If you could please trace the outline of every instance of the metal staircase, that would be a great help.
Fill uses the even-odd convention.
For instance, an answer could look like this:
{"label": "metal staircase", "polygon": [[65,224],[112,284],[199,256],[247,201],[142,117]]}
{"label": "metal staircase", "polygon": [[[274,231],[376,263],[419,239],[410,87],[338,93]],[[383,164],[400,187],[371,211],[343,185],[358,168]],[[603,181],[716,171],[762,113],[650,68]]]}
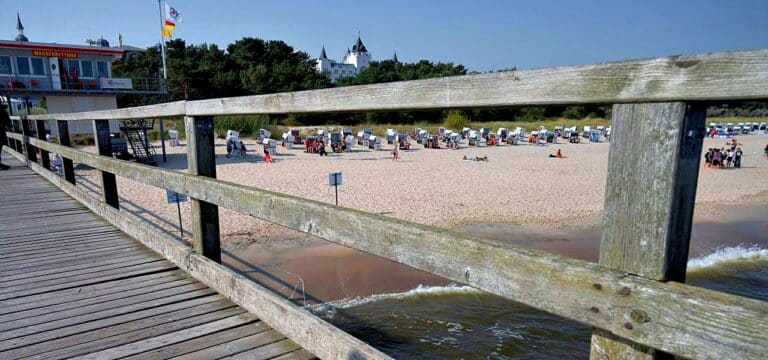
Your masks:
{"label": "metal staircase", "polygon": [[120,129],[130,145],[133,153],[133,156],[137,162],[153,165],[156,165],[154,158],[155,153],[154,148],[149,141],[147,134],[147,130],[151,130],[154,126],[154,120],[147,121],[143,120],[127,120],[121,122]]}

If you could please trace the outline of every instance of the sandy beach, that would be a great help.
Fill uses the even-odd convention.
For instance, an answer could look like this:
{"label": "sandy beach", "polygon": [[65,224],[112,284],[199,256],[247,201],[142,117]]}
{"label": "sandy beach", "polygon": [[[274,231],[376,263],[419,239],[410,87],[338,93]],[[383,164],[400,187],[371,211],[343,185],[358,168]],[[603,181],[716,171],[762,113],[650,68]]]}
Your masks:
{"label": "sandy beach", "polygon": [[[425,224],[480,233],[476,224],[498,224],[512,227],[523,236],[508,240],[589,260],[597,239],[604,199],[609,143],[553,144],[546,146],[523,145],[470,148],[430,150],[414,144],[413,150],[400,152],[400,161],[392,162],[391,145],[384,145],[380,152],[356,147],[354,151],[341,154],[330,153],[327,157],[305,153],[302,145],[289,150],[280,146],[274,164],[263,163],[261,147],[252,139],[245,139],[249,153],[246,158],[226,158],[225,140],[217,140],[217,174],[219,179],[329,203],[334,203],[334,189],[328,186],[328,173],[343,172],[343,185],[339,190],[339,205]],[[393,281],[384,281],[382,275],[403,266],[224,209],[220,209],[222,244],[230,257],[230,264],[300,301],[307,296],[295,293],[299,284],[316,299],[362,296],[378,292],[405,291],[419,284],[440,284],[445,280],[411,269],[400,271]],[[695,222],[727,222],[730,207],[753,206],[761,209],[768,205],[768,161],[762,155],[768,136],[748,135],[739,138],[744,154],[742,169],[707,169],[701,164]],[[178,237],[178,218],[175,204],[166,204],[165,190],[118,178],[122,207],[154,223],[158,227]],[[574,233],[574,229],[585,229],[574,238],[584,240],[554,245],[536,241],[536,234]],[[169,160],[160,167],[179,170],[186,169],[186,147],[167,147]],[[81,185],[96,192],[98,181],[94,171],[82,168],[77,171]],[[705,139],[704,148],[725,146],[725,139]],[[463,161],[462,156],[488,156],[489,162]],[[183,223],[190,224],[189,202],[182,205]],[[559,148],[567,159],[548,158]]]}

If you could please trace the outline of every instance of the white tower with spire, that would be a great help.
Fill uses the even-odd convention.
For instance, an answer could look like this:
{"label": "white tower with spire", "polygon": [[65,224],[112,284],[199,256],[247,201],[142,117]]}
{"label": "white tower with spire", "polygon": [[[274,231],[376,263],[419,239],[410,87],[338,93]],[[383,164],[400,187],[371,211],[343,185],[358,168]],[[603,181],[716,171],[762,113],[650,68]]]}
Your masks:
{"label": "white tower with spire", "polygon": [[338,62],[327,57],[326,51],[324,45],[321,51],[320,55],[316,60],[315,68],[318,72],[326,74],[330,78],[331,83],[335,83],[342,77],[354,76],[369,67],[372,57],[363,43],[359,35],[358,38],[352,48],[347,50],[342,62]]}

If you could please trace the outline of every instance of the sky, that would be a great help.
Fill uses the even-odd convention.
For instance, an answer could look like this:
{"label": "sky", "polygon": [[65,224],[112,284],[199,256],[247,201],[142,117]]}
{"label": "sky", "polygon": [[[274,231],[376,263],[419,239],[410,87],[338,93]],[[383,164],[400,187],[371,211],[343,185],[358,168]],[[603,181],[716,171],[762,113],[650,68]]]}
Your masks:
{"label": "sky", "polygon": [[[596,0],[592,1],[546,0],[517,1],[513,0],[409,0],[362,1],[256,0],[168,0],[182,14],[183,20],[173,35],[193,44],[214,43],[225,49],[227,44],[246,36],[283,41],[315,58],[324,44],[330,58],[339,60],[360,34],[374,59],[389,59],[396,50],[400,61],[414,62],[423,59],[462,64],[475,71],[488,71],[516,66],[521,69],[560,66],[683,54],[763,48],[768,48],[768,0]],[[156,45],[160,36],[160,18],[157,0],[0,0],[0,39],[12,39],[16,36],[15,24],[16,10],[21,13],[26,35],[33,41],[84,45],[84,39],[102,37],[117,45],[118,33],[122,33],[125,44],[142,47]]]}

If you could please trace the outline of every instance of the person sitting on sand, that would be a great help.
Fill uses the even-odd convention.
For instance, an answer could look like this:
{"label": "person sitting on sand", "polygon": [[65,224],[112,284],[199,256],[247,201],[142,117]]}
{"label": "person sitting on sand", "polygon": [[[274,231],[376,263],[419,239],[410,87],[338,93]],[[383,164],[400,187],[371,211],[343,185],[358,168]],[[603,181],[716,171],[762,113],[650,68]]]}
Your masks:
{"label": "person sitting on sand", "polygon": [[273,160],[268,150],[267,149],[264,153],[264,161],[267,163],[273,163]]}
{"label": "person sitting on sand", "polygon": [[712,150],[710,147],[705,154],[705,166],[709,168],[710,166],[711,168],[712,156]]}
{"label": "person sitting on sand", "polygon": [[556,153],[557,154],[550,154],[549,157],[552,158],[557,158],[562,159],[567,158],[563,155],[562,154],[561,149],[558,149]]}
{"label": "person sitting on sand", "polygon": [[469,157],[465,155],[463,156],[463,160],[474,161],[480,161],[487,162],[489,161],[488,156],[478,157],[480,156],[473,156]]}

